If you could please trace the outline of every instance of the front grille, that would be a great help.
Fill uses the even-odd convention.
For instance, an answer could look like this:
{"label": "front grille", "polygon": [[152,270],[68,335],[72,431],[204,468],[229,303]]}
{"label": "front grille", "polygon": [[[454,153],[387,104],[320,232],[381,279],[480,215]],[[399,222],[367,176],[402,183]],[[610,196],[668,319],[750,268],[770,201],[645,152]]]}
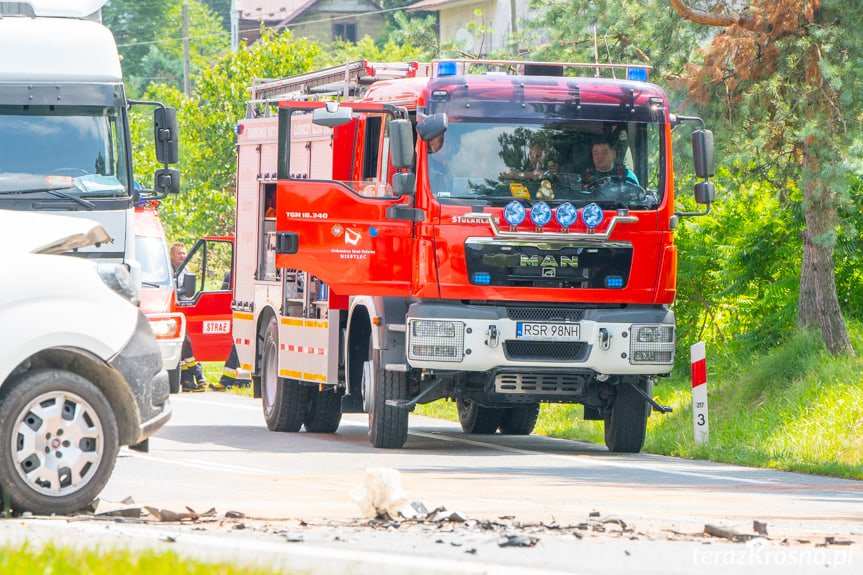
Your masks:
{"label": "front grille", "polygon": [[494,385],[496,393],[529,394],[546,394],[583,395],[584,377],[580,375],[566,374],[532,374],[500,373],[495,376]]}
{"label": "front grille", "polygon": [[506,307],[507,315],[511,320],[516,321],[553,322],[579,322],[584,318],[585,310],[581,309],[552,307]]}
{"label": "front grille", "polygon": [[586,360],[587,343],[583,342],[559,342],[537,341],[505,341],[504,350],[507,359],[517,361],[559,361],[574,362]]}

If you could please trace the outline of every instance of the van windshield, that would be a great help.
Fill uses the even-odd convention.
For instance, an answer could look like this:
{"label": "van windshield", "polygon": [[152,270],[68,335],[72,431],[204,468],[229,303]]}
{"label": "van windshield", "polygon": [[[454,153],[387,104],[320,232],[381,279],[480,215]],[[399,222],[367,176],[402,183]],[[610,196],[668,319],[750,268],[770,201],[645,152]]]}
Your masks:
{"label": "van windshield", "polygon": [[162,288],[172,288],[172,281],[168,254],[164,240],[158,237],[142,236],[136,236],[135,251],[136,257],[141,266],[142,282],[145,287]]}
{"label": "van windshield", "polygon": [[0,194],[35,193],[44,192],[46,199],[57,197],[50,192],[59,190],[81,198],[109,198],[128,197],[128,163],[122,118],[122,109],[112,106],[5,106],[0,106],[0,170]]}

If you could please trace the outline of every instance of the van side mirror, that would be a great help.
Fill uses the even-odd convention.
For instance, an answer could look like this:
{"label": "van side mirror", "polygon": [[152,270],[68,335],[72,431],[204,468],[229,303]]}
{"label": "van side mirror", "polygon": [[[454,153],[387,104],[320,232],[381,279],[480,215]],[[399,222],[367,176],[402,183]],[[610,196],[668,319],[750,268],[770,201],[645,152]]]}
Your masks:
{"label": "van side mirror", "polygon": [[178,163],[178,159],[179,139],[176,109],[157,107],[154,111],[154,124],[155,146],[157,161],[162,164],[167,165]]}
{"label": "van side mirror", "polygon": [[389,126],[390,134],[390,149],[392,164],[398,169],[404,169],[411,168],[413,164],[414,145],[413,136],[413,130],[410,121],[405,119],[397,119],[391,121]]}
{"label": "van side mirror", "polygon": [[195,274],[187,273],[182,273],[182,283],[178,286],[177,293],[178,297],[185,299],[191,299],[196,292],[197,283]]}
{"label": "van side mirror", "polygon": [[704,129],[692,131],[692,146],[694,166],[697,177],[707,179],[715,175],[714,162],[714,141],[712,131]]}

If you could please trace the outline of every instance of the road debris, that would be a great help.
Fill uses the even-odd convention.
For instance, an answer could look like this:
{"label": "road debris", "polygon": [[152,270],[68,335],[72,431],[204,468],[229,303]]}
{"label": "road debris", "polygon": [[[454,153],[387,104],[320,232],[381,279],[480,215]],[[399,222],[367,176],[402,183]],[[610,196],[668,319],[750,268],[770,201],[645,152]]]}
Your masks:
{"label": "road debris", "polygon": [[176,522],[189,521],[196,522],[202,518],[207,517],[215,517],[216,513],[215,507],[201,514],[186,506],[187,512],[177,512],[170,510],[144,506],[144,508],[156,521],[163,522]]}
{"label": "road debris", "polygon": [[357,487],[349,492],[349,497],[358,504],[364,516],[374,518],[386,514],[391,518],[397,517],[400,510],[407,504],[408,498],[406,493],[401,486],[399,470],[390,468],[368,468],[366,471],[367,475],[365,483]]}
{"label": "road debris", "polygon": [[709,524],[706,524],[704,528],[704,533],[714,537],[723,538],[735,542],[744,542],[758,538],[763,538],[764,535],[739,533],[731,529]]}
{"label": "road debris", "polygon": [[498,540],[498,547],[534,547],[540,538],[521,534],[503,534]]}
{"label": "road debris", "polygon": [[755,520],[753,522],[753,530],[757,533],[761,535],[768,536],[767,529],[767,523]]}
{"label": "road debris", "polygon": [[121,502],[114,502],[98,499],[94,500],[92,506],[93,512],[95,516],[123,517],[136,518],[140,517],[142,510],[140,506],[136,505],[131,497],[128,497]]}

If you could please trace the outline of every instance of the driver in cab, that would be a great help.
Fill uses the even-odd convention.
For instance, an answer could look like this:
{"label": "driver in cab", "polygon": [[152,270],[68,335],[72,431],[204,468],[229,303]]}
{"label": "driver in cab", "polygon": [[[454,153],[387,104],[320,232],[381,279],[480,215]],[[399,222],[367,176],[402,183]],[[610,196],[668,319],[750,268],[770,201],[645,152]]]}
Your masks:
{"label": "driver in cab", "polygon": [[596,140],[592,146],[592,152],[593,168],[586,171],[584,181],[589,188],[610,182],[623,182],[640,185],[637,177],[632,171],[621,164],[616,163],[617,155],[613,146],[606,140]]}

